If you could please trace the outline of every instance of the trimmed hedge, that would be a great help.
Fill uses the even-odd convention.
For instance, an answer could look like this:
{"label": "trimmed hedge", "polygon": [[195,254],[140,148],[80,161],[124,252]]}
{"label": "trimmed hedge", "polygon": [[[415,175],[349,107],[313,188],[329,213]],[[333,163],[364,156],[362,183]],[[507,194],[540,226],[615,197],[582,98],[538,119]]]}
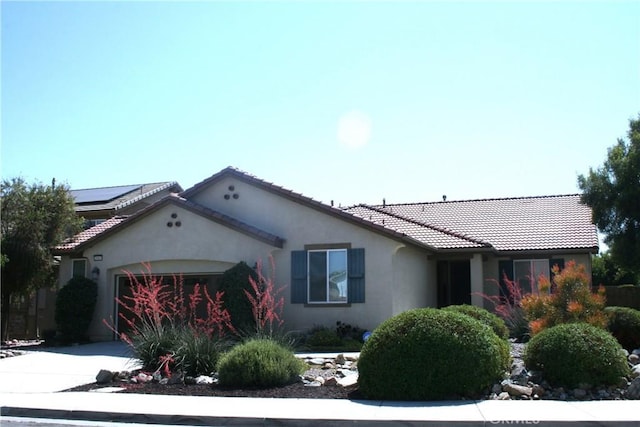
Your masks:
{"label": "trimmed hedge", "polygon": [[389,319],[376,328],[364,345],[358,362],[359,376],[359,389],[368,399],[401,400],[438,400],[459,397],[476,397],[486,387],[501,379],[509,365],[510,360],[508,343],[499,337],[487,326],[469,316],[450,310],[440,310],[432,308],[422,308],[407,311]]}
{"label": "trimmed hedge", "polygon": [[466,315],[470,316],[492,328],[496,335],[504,339],[508,339],[510,333],[504,321],[500,317],[483,308],[476,306],[465,304],[461,305],[455,305],[444,307],[443,310],[450,310],[459,312]]}
{"label": "trimmed hedge", "polygon": [[76,276],[69,280],[57,293],[55,311],[55,321],[63,342],[70,343],[88,341],[88,330],[92,320],[97,300],[98,293],[97,284],[93,281],[87,278]]}
{"label": "trimmed hedge", "polygon": [[611,334],[604,330],[586,323],[570,323],[555,326],[544,330],[532,338],[528,344],[523,357],[526,367],[531,370],[541,371],[544,378],[553,385],[573,388],[585,383],[593,386],[602,385],[614,385],[619,383],[620,378],[628,374],[629,368],[621,346]]}
{"label": "trimmed hedge", "polygon": [[608,317],[608,321],[607,328],[611,334],[615,337],[622,347],[630,351],[640,348],[640,311],[627,307],[610,306],[605,308],[605,312]]}
{"label": "trimmed hedge", "polygon": [[271,339],[252,339],[234,347],[227,353],[223,354],[220,359],[218,365],[219,384],[223,386],[248,387],[264,388],[284,385],[293,382],[298,379],[298,375],[302,374],[306,368],[306,364],[298,358],[289,350]]}

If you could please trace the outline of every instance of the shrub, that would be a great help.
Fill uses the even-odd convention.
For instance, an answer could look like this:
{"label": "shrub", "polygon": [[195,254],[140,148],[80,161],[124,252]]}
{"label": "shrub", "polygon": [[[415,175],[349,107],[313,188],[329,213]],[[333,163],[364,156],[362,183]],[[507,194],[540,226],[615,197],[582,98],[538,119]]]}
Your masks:
{"label": "shrub", "polygon": [[219,385],[230,387],[253,387],[264,388],[284,385],[295,381],[300,374],[304,372],[306,366],[304,362],[297,358],[292,352],[271,339],[252,339],[234,347],[227,353],[223,354],[220,359],[218,365]]}
{"label": "shrub", "polygon": [[622,307],[613,306],[604,308],[607,315],[608,321],[607,329],[615,337],[622,347],[630,351],[640,348],[640,311],[627,307]]}
{"label": "shrub", "polygon": [[547,277],[541,276],[538,281],[538,292],[526,295],[521,302],[529,322],[531,334],[534,335],[547,328],[564,323],[585,322],[602,328],[606,327],[607,320],[604,311],[604,288],[600,287],[599,292],[595,294],[591,292],[590,281],[585,271],[584,265],[578,265],[572,260],[567,263],[562,272],[556,264],[553,269],[553,285]]}
{"label": "shrub", "polygon": [[586,323],[569,323],[548,328],[533,337],[527,346],[523,359],[528,369],[541,371],[544,378],[555,386],[575,387],[585,383],[593,386],[618,384],[621,377],[628,374],[628,366],[620,345],[607,331]]}
{"label": "shrub", "polygon": [[368,399],[405,400],[421,400],[444,399],[460,396],[477,396],[485,387],[502,378],[509,363],[509,347],[506,341],[498,337],[489,327],[470,317],[454,311],[447,311],[430,308],[409,310],[389,319],[376,328],[364,345],[358,362],[359,376],[359,389]]}
{"label": "shrub", "polygon": [[[526,342],[529,338],[529,325],[523,309],[521,305],[521,300],[526,295],[519,281],[510,280],[505,273],[502,278],[505,285],[505,293],[500,292],[495,295],[489,295],[480,293],[481,297],[493,304],[495,313],[504,321],[509,331],[509,336],[520,342]],[[500,283],[496,280],[492,280],[493,283],[500,289]]]}
{"label": "shrub", "polygon": [[175,362],[175,368],[180,370],[186,375],[192,376],[205,375],[210,375],[216,371],[217,364],[221,353],[226,347],[227,343],[223,341],[204,334],[193,333],[190,329],[181,329],[176,336],[178,345],[173,351],[173,358]]}
{"label": "shrub", "polygon": [[344,340],[355,340],[360,342],[364,342],[362,337],[366,330],[357,326],[353,326],[349,324],[338,321],[336,323],[336,332],[339,337]]}
{"label": "shrub", "polygon": [[463,305],[454,305],[445,307],[444,310],[456,311],[469,316],[492,328],[493,331],[500,337],[504,339],[508,339],[510,334],[509,330],[502,319],[496,315],[483,308],[471,305],[465,304]]}
{"label": "shrub", "polygon": [[306,342],[309,347],[316,348],[336,348],[342,345],[343,341],[338,335],[335,331],[327,327],[316,327],[311,330]]}
{"label": "shrub", "polygon": [[235,329],[239,331],[248,331],[254,329],[254,322],[251,305],[244,292],[250,289],[249,280],[250,277],[257,281],[258,276],[255,270],[244,262],[240,262],[233,267],[223,273],[218,284],[220,291],[224,292],[224,303],[226,308],[230,314]]}
{"label": "shrub", "polygon": [[146,324],[144,324],[136,329],[136,333],[132,334],[127,341],[134,355],[141,363],[143,369],[154,371],[158,371],[166,365],[166,357],[174,354],[175,350],[179,345],[179,332],[173,325],[160,325],[156,327]]}
{"label": "shrub", "polygon": [[93,281],[84,277],[76,276],[69,280],[66,285],[59,290],[56,297],[55,316],[55,320],[63,342],[78,342],[88,340],[87,332],[93,317],[98,295],[97,284]]}

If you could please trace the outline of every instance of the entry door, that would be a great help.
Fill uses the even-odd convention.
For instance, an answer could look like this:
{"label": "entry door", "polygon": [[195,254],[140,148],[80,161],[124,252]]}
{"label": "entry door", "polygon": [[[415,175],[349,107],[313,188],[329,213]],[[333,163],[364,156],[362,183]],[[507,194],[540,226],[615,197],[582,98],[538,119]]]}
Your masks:
{"label": "entry door", "polygon": [[471,289],[470,260],[453,260],[451,261],[439,261],[437,265],[438,287],[438,306],[441,307],[452,305],[471,304]]}

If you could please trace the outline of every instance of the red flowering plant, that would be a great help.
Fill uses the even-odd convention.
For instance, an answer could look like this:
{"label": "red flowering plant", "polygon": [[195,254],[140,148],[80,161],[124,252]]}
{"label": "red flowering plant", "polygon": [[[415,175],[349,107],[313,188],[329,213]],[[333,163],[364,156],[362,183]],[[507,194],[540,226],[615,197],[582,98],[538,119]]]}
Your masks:
{"label": "red flowering plant", "polygon": [[262,338],[279,338],[284,321],[282,315],[284,304],[284,298],[281,294],[285,287],[283,286],[276,288],[274,283],[275,267],[274,258],[270,256],[271,275],[266,278],[262,272],[262,260],[258,260],[256,266],[257,280],[249,276],[250,291],[245,289],[244,292],[251,305],[252,313],[255,324],[255,336]]}
{"label": "red flowering plant", "polygon": [[[131,346],[135,357],[141,361],[144,368],[158,372],[163,371],[167,377],[177,370],[190,375],[207,374],[213,371],[220,350],[224,344],[225,335],[229,332],[235,332],[228,311],[223,308],[223,292],[216,292],[215,296],[211,296],[206,287],[196,283],[192,292],[185,297],[183,276],[172,276],[172,283],[167,283],[162,276],[153,275],[150,264],[144,263],[141,275],[136,275],[130,271],[125,271],[130,284],[130,295],[123,295],[115,299],[120,308],[118,315],[126,330],[119,332],[113,324],[103,321],[121,339]],[[198,310],[204,306],[204,316],[198,316]]]}
{"label": "red flowering plant", "polygon": [[496,280],[489,280],[494,283],[499,290],[497,294],[491,295],[480,293],[480,296],[491,303],[494,307],[494,311],[505,323],[509,331],[510,337],[520,341],[526,341],[529,336],[529,325],[521,304],[523,297],[527,294],[518,280],[510,280],[505,272],[503,276],[504,287]]}

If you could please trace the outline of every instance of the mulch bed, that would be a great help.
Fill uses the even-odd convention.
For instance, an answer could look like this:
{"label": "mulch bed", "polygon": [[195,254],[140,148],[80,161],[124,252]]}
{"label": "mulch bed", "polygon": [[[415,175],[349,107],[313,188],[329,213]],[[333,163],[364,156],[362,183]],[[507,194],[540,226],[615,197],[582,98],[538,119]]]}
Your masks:
{"label": "mulch bed", "polygon": [[107,387],[123,387],[118,393],[128,393],[166,395],[199,396],[234,397],[286,398],[323,399],[364,399],[358,392],[357,385],[346,387],[338,386],[324,386],[314,387],[306,386],[301,382],[299,382],[279,387],[262,389],[250,388],[226,388],[215,385],[189,385],[179,384],[165,385],[153,382],[141,384],[115,382],[106,384],[91,383],[72,388],[64,391],[89,391]]}

